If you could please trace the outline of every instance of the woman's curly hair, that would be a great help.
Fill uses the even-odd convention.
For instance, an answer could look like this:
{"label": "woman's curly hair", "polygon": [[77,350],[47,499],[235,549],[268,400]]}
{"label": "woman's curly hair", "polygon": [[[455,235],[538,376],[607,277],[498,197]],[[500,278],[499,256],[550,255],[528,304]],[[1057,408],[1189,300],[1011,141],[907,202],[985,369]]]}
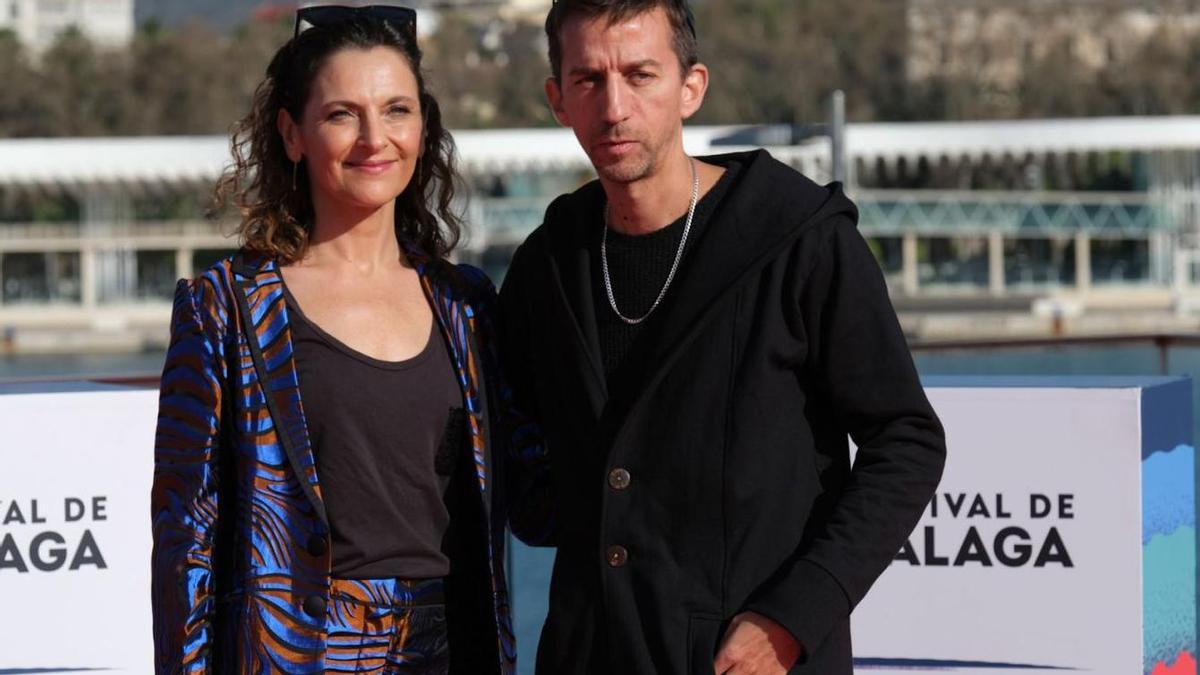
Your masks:
{"label": "woman's curly hair", "polygon": [[405,57],[416,77],[424,126],[423,148],[412,179],[396,201],[396,227],[399,240],[418,245],[425,253],[443,258],[459,243],[464,223],[454,207],[454,196],[462,181],[455,168],[455,144],[443,125],[439,104],[426,88],[416,37],[381,19],[360,15],[336,23],[310,28],[281,47],[269,63],[264,81],[256,88],[250,112],[233,126],[231,143],[233,162],[214,188],[214,213],[224,210],[231,202],[242,212],[236,231],[244,248],[267,256],[284,265],[299,261],[306,253],[314,217],[310,188],[303,161],[298,170],[289,159],[276,123],[279,110],[286,109],[295,121],[300,119],[316,75],[330,56],[344,49],[394,48]]}

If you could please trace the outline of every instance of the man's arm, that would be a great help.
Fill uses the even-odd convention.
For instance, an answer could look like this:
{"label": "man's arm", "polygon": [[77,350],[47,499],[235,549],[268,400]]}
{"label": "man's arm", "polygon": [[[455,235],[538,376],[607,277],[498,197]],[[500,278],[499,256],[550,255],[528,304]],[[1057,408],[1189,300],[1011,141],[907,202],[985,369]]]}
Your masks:
{"label": "man's arm", "polygon": [[804,278],[799,280],[799,309],[810,351],[805,375],[815,379],[838,428],[845,430],[859,447],[855,463],[826,519],[809,539],[744,609],[765,616],[788,630],[808,652],[814,651],[836,623],[845,619],[892,560],[921,516],[940,479],[946,453],[943,428],[924,394],[878,265],[850,217],[835,216],[823,248]]}
{"label": "man's arm", "polygon": [[534,391],[534,375],[528,334],[531,323],[529,308],[534,298],[523,280],[527,272],[523,245],[515,253],[501,289],[494,318],[501,371],[506,382],[503,413],[507,421],[506,428],[510,443],[506,475],[508,495],[510,529],[517,538],[530,546],[554,546],[556,512],[547,450],[543,434],[537,422],[536,395]]}

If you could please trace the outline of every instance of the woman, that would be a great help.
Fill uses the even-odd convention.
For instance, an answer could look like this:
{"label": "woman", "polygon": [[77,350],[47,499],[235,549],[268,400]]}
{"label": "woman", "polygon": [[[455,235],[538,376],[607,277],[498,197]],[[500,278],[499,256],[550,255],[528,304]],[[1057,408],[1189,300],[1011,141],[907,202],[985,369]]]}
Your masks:
{"label": "woman", "polygon": [[497,410],[509,397],[496,379],[487,314],[494,290],[481,271],[444,262],[459,236],[460,222],[451,209],[455,180],[452,142],[423,80],[413,10],[394,7],[324,7],[300,9],[295,37],[274,55],[248,115],[234,131],[235,166],[216,188],[219,202],[233,195],[242,211],[242,252],[178,286],[160,400],[153,495],[153,596],[156,661],[159,671],[284,672],[511,673],[515,657],[502,563],[505,508],[495,460],[502,457]]}

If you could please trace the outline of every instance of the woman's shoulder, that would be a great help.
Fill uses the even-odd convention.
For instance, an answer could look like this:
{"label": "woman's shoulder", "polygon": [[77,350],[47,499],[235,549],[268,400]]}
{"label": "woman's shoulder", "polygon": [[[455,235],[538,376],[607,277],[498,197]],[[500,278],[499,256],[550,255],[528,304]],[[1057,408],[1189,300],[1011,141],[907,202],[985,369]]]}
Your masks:
{"label": "woman's shoulder", "polygon": [[437,288],[454,299],[477,305],[489,302],[496,294],[495,286],[485,272],[477,266],[465,263],[454,263],[443,258],[428,258],[423,265],[425,274]]}
{"label": "woman's shoulder", "polygon": [[196,276],[178,280],[176,292],[176,300],[186,297],[197,310],[219,310],[219,315],[224,316],[235,303],[234,293],[238,291],[244,281],[255,279],[260,273],[274,269],[270,258],[254,252],[243,249],[231,253],[215,261],[205,268],[197,272]]}
{"label": "woman's shoulder", "polygon": [[481,268],[465,263],[453,265],[464,289],[462,295],[467,304],[478,310],[487,310],[492,306],[497,294],[496,287],[488,275]]}
{"label": "woman's shoulder", "polygon": [[480,268],[470,264],[464,263],[459,263],[454,266],[457,272],[461,276],[470,296],[485,295],[495,295],[495,285],[487,274]]}
{"label": "woman's shoulder", "polygon": [[278,273],[278,266],[270,257],[258,252],[247,249],[239,249],[218,259],[205,268],[198,271],[195,277],[185,280],[192,286],[207,284],[218,286],[230,286],[245,280],[252,280],[265,273]]}

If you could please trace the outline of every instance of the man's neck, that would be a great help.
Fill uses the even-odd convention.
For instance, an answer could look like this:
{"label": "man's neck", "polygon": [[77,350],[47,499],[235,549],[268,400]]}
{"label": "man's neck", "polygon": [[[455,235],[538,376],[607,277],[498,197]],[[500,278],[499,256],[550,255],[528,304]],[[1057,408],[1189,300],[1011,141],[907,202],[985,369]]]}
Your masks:
{"label": "man's neck", "polygon": [[608,202],[608,226],[619,233],[633,235],[646,234],[662,229],[687,213],[691,202],[693,177],[690,157],[681,152],[651,175],[636,181],[624,183],[601,180]]}
{"label": "man's neck", "polygon": [[688,213],[691,205],[693,180],[692,165],[694,160],[699,184],[698,198],[706,194],[719,179],[725,168],[696,161],[681,151],[677,158],[651,176],[629,183],[610,182],[601,177],[601,183],[606,195],[608,215],[607,226],[622,234],[631,235],[649,234],[666,227]]}

